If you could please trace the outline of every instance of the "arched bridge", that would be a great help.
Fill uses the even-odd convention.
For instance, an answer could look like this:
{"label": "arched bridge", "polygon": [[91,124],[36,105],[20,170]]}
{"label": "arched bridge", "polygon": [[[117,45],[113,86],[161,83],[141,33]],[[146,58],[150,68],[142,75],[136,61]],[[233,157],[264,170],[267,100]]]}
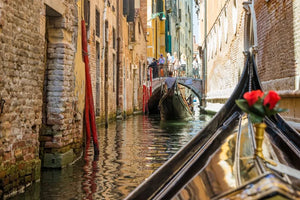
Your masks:
{"label": "arched bridge", "polygon": [[[202,80],[200,79],[196,79],[189,77],[177,77],[177,79],[178,83],[192,90],[195,95],[200,99],[201,99],[202,95],[201,90],[202,92]],[[152,84],[153,92],[154,94],[155,90],[160,89],[164,83],[167,77],[159,77],[161,78],[157,78],[153,79]]]}

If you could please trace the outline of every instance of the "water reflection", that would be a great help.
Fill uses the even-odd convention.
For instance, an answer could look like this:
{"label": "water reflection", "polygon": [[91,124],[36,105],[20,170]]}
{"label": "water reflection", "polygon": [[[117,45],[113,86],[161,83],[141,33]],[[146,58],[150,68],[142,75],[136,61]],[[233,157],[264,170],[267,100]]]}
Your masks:
{"label": "water reflection", "polygon": [[171,121],[167,122],[161,122],[158,116],[145,116],[141,115],[131,117],[125,121],[118,121],[109,125],[108,129],[98,126],[100,155],[94,158],[93,145],[88,148],[84,157],[74,165],[62,170],[46,170],[42,172],[42,177],[41,182],[36,184],[31,187],[24,193],[13,199],[53,199],[57,200],[68,199],[123,199],[146,178],[150,176],[156,169],[172,156],[194,136],[206,123],[211,118],[201,116],[190,122]]}

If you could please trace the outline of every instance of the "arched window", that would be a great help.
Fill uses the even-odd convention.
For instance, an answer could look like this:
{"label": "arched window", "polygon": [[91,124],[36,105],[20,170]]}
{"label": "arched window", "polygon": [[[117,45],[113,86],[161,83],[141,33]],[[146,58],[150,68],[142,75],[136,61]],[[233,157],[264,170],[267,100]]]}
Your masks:
{"label": "arched window", "polygon": [[226,44],[228,40],[228,19],[227,14],[227,10],[225,7],[224,12],[224,38]]}
{"label": "arched window", "polygon": [[232,21],[233,29],[233,33],[236,34],[237,30],[237,0],[233,0],[232,15]]}
{"label": "arched window", "polygon": [[215,29],[217,29],[216,25],[217,27],[216,23],[213,30],[213,46],[214,44],[213,49],[213,54],[216,55],[217,53],[217,37],[218,39],[217,34],[217,30]]}
{"label": "arched window", "polygon": [[218,43],[219,41],[218,46],[218,47],[221,52],[222,42],[222,27],[223,29],[221,22],[221,18],[223,17],[220,17],[218,21]]}

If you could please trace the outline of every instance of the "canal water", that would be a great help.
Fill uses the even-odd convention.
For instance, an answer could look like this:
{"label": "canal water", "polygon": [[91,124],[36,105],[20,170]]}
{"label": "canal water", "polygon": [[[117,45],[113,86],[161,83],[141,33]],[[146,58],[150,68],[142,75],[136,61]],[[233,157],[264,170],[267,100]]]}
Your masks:
{"label": "canal water", "polygon": [[40,182],[29,187],[26,192],[11,199],[20,200],[20,199],[31,200],[35,199],[50,200],[76,200],[87,199],[116,200],[123,199],[159,167],[170,158],[183,146],[195,136],[206,124],[210,120],[211,116],[202,116],[196,113],[195,119],[189,122],[175,121],[162,122],[158,116],[135,115],[123,121],[119,121],[109,124],[108,130],[98,125],[100,152],[99,157],[94,157],[92,144],[85,155],[73,165],[61,170],[43,170]]}

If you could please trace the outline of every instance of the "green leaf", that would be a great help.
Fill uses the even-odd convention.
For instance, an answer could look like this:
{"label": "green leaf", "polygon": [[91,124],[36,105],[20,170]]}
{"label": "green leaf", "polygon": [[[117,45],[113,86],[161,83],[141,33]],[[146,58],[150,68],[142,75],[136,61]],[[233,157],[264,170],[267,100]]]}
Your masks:
{"label": "green leaf", "polygon": [[264,117],[257,115],[253,113],[250,113],[249,117],[250,115],[250,121],[253,123],[259,123],[263,122]]}
{"label": "green leaf", "polygon": [[264,117],[265,115],[265,111],[263,105],[262,106],[261,102],[256,102],[252,107],[250,110],[254,113],[260,116]]}
{"label": "green leaf", "polygon": [[248,103],[245,99],[240,99],[235,101],[239,108],[243,111],[247,113],[250,113],[250,111]]}
{"label": "green leaf", "polygon": [[277,112],[276,113],[282,112],[286,112],[290,110],[289,109],[281,108],[276,108],[272,109]]}

